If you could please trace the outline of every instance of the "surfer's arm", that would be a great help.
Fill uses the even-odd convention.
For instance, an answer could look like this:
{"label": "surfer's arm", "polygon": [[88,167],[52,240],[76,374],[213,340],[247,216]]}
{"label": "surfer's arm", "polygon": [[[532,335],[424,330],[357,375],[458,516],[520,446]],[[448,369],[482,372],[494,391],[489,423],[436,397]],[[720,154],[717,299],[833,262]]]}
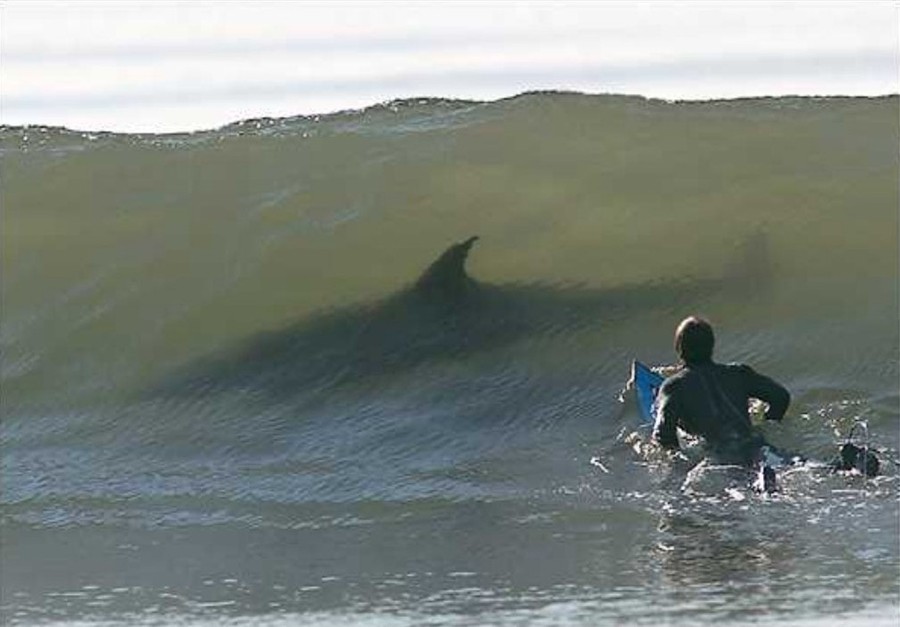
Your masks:
{"label": "surfer's arm", "polygon": [[770,406],[766,414],[766,420],[781,421],[790,403],[790,394],[786,388],[770,378],[756,372],[748,366],[744,366],[743,369],[748,381],[748,392],[751,397],[760,399]]}
{"label": "surfer's arm", "polygon": [[653,439],[664,448],[676,450],[680,448],[677,436],[677,427],[678,417],[677,402],[671,392],[669,385],[663,384],[659,392],[659,402],[656,414],[656,418],[653,430]]}

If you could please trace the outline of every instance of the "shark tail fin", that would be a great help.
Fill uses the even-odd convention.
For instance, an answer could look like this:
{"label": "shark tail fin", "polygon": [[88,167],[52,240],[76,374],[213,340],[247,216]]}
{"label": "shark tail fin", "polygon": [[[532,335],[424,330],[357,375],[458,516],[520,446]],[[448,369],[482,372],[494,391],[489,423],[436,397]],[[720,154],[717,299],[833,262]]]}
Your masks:
{"label": "shark tail fin", "polygon": [[736,247],[737,255],[730,264],[726,265],[725,272],[726,278],[742,281],[757,286],[761,286],[770,282],[774,275],[775,267],[772,260],[769,239],[767,232],[760,228],[739,242]]}

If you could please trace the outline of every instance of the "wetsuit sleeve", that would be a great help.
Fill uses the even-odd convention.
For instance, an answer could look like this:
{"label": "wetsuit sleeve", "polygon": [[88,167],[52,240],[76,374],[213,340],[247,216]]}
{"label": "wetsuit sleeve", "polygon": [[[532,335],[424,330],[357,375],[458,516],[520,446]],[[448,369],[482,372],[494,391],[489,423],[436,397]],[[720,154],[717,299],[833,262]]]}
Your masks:
{"label": "wetsuit sleeve", "polygon": [[778,421],[782,419],[790,403],[790,395],[787,389],[772,379],[756,372],[748,366],[743,366],[743,371],[747,381],[747,391],[751,397],[760,399],[769,405],[769,409],[766,413],[766,419]]}
{"label": "wetsuit sleeve", "polygon": [[676,431],[678,417],[678,404],[672,390],[673,386],[670,382],[666,382],[660,389],[655,423],[653,430],[653,439],[663,447],[669,449],[679,449],[679,444]]}

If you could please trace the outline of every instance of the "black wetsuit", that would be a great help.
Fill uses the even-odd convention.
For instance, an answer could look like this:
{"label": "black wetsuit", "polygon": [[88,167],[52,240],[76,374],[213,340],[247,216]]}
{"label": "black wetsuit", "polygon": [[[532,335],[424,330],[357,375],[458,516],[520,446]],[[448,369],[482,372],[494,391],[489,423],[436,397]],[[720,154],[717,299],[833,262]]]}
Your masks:
{"label": "black wetsuit", "polygon": [[653,436],[663,447],[675,449],[679,447],[676,431],[676,426],[689,433],[704,438],[715,458],[720,462],[751,465],[755,462],[765,441],[752,427],[747,404],[750,398],[757,398],[769,404],[766,420],[781,420],[790,402],[789,392],[774,380],[759,374],[747,365],[726,365],[707,362],[687,366],[664,382],[660,390],[659,403]]}

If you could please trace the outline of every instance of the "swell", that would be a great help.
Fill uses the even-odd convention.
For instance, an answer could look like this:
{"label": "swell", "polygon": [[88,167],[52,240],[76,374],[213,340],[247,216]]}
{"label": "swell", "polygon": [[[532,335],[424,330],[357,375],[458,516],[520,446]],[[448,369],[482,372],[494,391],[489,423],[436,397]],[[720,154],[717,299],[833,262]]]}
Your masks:
{"label": "swell", "polygon": [[[728,323],[734,336],[753,338],[734,352],[799,376],[807,358],[791,355],[788,345],[835,368],[810,386],[858,387],[873,377],[888,389],[896,347],[897,278],[897,99],[791,98],[675,104],[638,98],[547,93],[494,102],[408,101],[330,116],[253,120],[202,133],[166,136],[75,133],[64,129],[0,128],[3,181],[2,374],[4,415],[14,419],[65,408],[122,403],[204,356],[214,361],[255,339],[351,312],[362,313],[406,289],[446,245],[475,233],[483,237],[469,264],[470,275],[487,285],[513,288],[553,287],[561,297],[515,301],[546,312],[544,326],[531,322],[500,350],[538,368],[554,354],[583,365],[585,345],[629,354],[646,346],[654,359],[668,360],[668,330],[679,316],[696,309]],[[698,283],[723,277],[740,242],[764,231],[774,279],[765,291],[749,285],[693,300],[657,296],[619,316],[612,295],[594,322],[586,312],[572,319],[570,293],[585,290],[654,292],[654,287]],[[511,330],[499,325],[464,351],[436,361],[416,358],[397,380],[409,381],[420,368],[473,364],[493,350],[492,337]],[[358,380],[385,367],[378,359],[361,371],[337,357],[307,389],[326,389],[341,370]],[[341,334],[335,327],[309,352],[292,356],[281,374],[325,353]],[[862,307],[864,320],[851,339],[839,331],[854,323]],[[421,341],[428,350],[434,337],[426,325]]]}

